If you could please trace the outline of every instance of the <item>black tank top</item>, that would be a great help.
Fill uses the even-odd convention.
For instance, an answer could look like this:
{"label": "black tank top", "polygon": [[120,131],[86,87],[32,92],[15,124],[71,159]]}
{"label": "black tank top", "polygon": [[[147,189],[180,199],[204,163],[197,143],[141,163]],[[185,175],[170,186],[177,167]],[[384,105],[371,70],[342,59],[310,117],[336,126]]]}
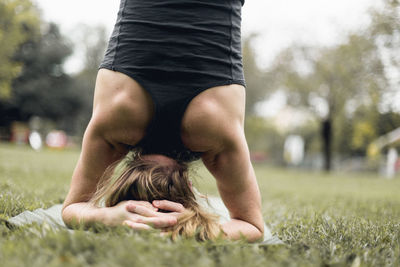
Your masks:
{"label": "black tank top", "polygon": [[100,67],[124,73],[139,83],[152,97],[155,107],[155,114],[143,140],[136,147],[147,154],[162,154],[183,161],[191,161],[200,155],[189,150],[183,145],[180,134],[180,129],[182,117],[190,101],[203,91],[213,87],[231,84],[239,84],[245,86],[242,62],[241,47],[241,8],[245,0],[121,0],[120,8],[117,21],[104,59]]}

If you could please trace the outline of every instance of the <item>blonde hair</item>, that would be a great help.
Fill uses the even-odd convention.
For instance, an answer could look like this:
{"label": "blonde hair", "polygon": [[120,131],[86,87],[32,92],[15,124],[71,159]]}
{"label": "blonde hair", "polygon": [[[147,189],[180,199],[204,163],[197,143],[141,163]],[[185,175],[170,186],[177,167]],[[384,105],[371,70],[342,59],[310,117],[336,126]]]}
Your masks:
{"label": "blonde hair", "polygon": [[138,153],[130,152],[124,160],[111,165],[105,172],[100,181],[97,190],[91,200],[93,204],[100,205],[103,200],[106,207],[116,206],[119,202],[126,200],[136,200],[152,202],[154,200],[167,200],[180,203],[185,207],[185,211],[179,219],[177,224],[167,230],[174,241],[178,236],[193,237],[200,241],[209,240],[214,240],[223,233],[218,222],[218,216],[204,211],[196,200],[196,196],[191,187],[191,183],[189,179],[189,171],[186,163],[178,162],[171,164],[161,164],[155,161],[144,159]]}

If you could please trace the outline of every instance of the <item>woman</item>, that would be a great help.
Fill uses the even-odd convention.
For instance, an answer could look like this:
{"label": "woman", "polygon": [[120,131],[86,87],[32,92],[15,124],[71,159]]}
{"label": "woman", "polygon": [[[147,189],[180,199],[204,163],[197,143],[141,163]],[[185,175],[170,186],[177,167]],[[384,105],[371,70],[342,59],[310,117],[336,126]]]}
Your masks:
{"label": "woman", "polygon": [[[249,241],[256,241],[264,235],[260,195],[243,130],[245,94],[245,84],[242,65],[240,31],[242,1],[238,0],[213,1],[209,0],[122,0],[116,25],[104,60],[100,67],[96,83],[93,113],[83,139],[82,152],[73,175],[70,190],[63,206],[63,219],[68,226],[75,221],[86,224],[100,222],[109,225],[125,224],[135,229],[146,229],[150,226],[165,229],[174,226],[185,211],[183,204],[164,200],[151,202],[135,201],[124,201],[113,207],[99,208],[90,201],[97,188],[100,178],[108,166],[124,157],[130,150],[140,150],[147,160],[166,165],[194,160],[200,157],[207,168],[215,177],[220,195],[231,216],[231,220],[220,226],[229,239],[237,239],[244,235]],[[171,213],[158,212],[159,208]]]}

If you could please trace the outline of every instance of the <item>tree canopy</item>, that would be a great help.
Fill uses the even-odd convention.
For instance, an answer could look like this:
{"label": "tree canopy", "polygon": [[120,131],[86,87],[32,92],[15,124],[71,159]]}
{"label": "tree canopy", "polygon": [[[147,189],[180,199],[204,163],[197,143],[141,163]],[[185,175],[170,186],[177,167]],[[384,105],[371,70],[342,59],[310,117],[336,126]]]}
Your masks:
{"label": "tree canopy", "polygon": [[33,116],[37,116],[51,120],[59,124],[60,128],[68,128],[69,121],[73,120],[74,116],[81,108],[82,102],[78,92],[72,86],[72,78],[64,72],[63,65],[64,62],[72,52],[71,44],[61,35],[57,25],[42,23],[41,26],[42,29],[39,35],[33,34],[18,47],[14,54],[13,59],[22,65],[19,75],[12,81],[12,90],[9,97],[0,101],[1,125],[8,125],[12,120],[26,121]]}
{"label": "tree canopy", "polygon": [[23,63],[15,59],[14,56],[21,44],[25,42],[34,35],[38,34],[39,32],[40,23],[38,11],[30,0],[2,0],[0,3],[0,79],[0,99],[10,98],[11,92],[11,86],[13,79],[19,75],[23,67]]}

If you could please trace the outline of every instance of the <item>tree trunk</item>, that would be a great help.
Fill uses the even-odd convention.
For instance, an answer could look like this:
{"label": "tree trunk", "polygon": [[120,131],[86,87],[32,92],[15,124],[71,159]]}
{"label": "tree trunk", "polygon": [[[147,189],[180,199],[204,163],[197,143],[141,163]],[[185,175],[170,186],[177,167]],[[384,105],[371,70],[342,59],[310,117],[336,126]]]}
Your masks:
{"label": "tree trunk", "polygon": [[329,117],[322,121],[321,134],[323,145],[324,168],[324,170],[328,172],[331,171],[332,151],[332,119]]}

